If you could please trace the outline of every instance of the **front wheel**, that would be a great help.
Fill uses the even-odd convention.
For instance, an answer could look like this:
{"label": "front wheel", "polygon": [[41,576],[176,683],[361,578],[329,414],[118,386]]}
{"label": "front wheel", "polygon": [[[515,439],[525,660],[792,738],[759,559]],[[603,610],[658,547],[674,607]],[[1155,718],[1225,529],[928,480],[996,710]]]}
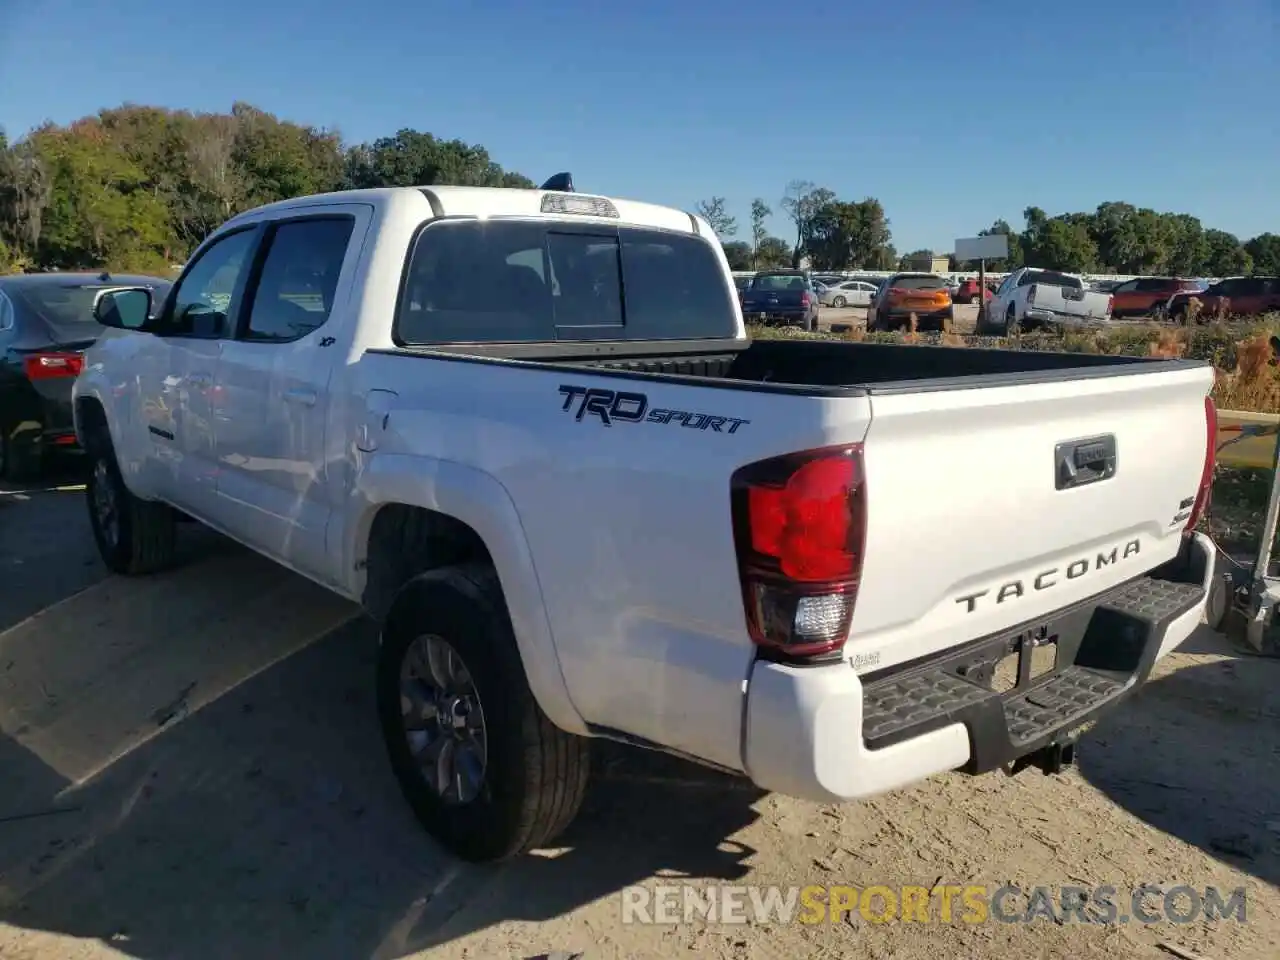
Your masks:
{"label": "front wheel", "polygon": [[542,713],[529,688],[496,574],[488,567],[470,565],[434,570],[414,578],[400,590],[385,623],[378,656],[376,686],[379,718],[392,769],[414,814],[435,839],[459,857],[472,862],[500,861],[549,843],[571,823],[583,800],[589,767],[589,740],[561,731]]}
{"label": "front wheel", "polygon": [[846,298],[842,296],[836,296],[832,302],[832,306],[836,308],[844,308],[847,304]]}
{"label": "front wheel", "polygon": [[94,539],[105,565],[115,574],[136,575],[158,572],[172,565],[176,545],[175,514],[167,505],[143,500],[133,495],[125,485],[109,440],[94,438],[89,445],[89,475],[86,485],[86,496]]}

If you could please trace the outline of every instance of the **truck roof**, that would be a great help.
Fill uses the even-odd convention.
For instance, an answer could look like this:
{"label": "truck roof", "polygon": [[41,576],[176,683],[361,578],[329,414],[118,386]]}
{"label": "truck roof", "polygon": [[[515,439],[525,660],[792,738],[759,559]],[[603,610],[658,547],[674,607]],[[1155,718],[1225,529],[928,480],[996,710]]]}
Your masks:
{"label": "truck roof", "polygon": [[411,214],[418,207],[422,218],[448,216],[559,216],[567,213],[544,210],[544,199],[550,197],[579,198],[583,201],[605,201],[605,207],[611,206],[617,215],[596,215],[575,211],[567,215],[604,222],[622,223],[703,235],[711,239],[714,234],[704,219],[677,209],[636,201],[577,192],[569,193],[538,189],[454,186],[406,186],[339,191],[293,198],[258,207],[232,218],[232,222],[268,211],[273,212],[334,203],[365,203],[382,210]]}

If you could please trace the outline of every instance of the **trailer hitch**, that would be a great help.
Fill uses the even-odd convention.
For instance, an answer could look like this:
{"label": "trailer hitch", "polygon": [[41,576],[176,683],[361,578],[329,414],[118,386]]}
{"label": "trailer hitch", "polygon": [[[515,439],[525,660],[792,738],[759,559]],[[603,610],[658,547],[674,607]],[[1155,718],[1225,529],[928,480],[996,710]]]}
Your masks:
{"label": "trailer hitch", "polygon": [[1008,776],[1014,776],[1030,767],[1036,767],[1046,775],[1057,775],[1075,764],[1075,739],[1050,744],[1016,759],[1004,768]]}

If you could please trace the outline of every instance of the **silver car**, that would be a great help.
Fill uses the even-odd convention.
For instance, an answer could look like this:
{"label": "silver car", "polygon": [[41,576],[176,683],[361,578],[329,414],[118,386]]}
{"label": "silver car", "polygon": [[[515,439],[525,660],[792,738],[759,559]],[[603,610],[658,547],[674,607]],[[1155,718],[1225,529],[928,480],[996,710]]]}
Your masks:
{"label": "silver car", "polygon": [[848,280],[825,288],[820,293],[820,301],[822,305],[838,308],[849,306],[865,307],[870,303],[872,295],[877,288],[874,284],[863,280]]}

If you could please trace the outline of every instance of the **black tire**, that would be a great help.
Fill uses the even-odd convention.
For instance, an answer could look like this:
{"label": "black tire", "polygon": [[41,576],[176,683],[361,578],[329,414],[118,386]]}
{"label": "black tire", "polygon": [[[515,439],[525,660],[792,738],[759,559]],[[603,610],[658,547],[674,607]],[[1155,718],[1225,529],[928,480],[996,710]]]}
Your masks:
{"label": "black tire", "polygon": [[[100,435],[91,438],[88,447],[89,476],[86,482],[86,499],[94,538],[105,565],[114,573],[122,575],[142,575],[163,571],[173,565],[176,543],[175,514],[167,505],[140,499],[131,493],[124,482],[109,439]],[[114,505],[113,522],[104,506],[108,502]]]}
{"label": "black tire", "polygon": [[1004,327],[1003,332],[1005,337],[1011,337],[1019,334],[1019,326],[1016,319],[1016,314],[1014,305],[1010,304],[1006,312]]}
{"label": "black tire", "polygon": [[[550,842],[572,822],[582,803],[589,772],[589,740],[560,730],[542,712],[530,691],[495,571],[483,565],[466,565],[433,570],[411,579],[398,593],[384,625],[378,657],[376,683],[379,718],[391,766],[406,799],[421,824],[439,843],[464,860],[481,863],[508,859]],[[402,716],[401,671],[406,657],[417,638],[428,635],[444,640],[462,659],[479,700],[485,732],[486,758],[479,796],[464,803],[449,803],[427,783],[411,751]]]}
{"label": "black tire", "polygon": [[0,478],[13,483],[29,483],[38,481],[43,473],[43,451],[40,445],[35,443],[14,443],[8,435],[8,430],[4,430],[0,435]]}
{"label": "black tire", "polygon": [[842,296],[838,296],[833,299],[832,304],[833,308],[844,308],[847,304],[846,298]]}

